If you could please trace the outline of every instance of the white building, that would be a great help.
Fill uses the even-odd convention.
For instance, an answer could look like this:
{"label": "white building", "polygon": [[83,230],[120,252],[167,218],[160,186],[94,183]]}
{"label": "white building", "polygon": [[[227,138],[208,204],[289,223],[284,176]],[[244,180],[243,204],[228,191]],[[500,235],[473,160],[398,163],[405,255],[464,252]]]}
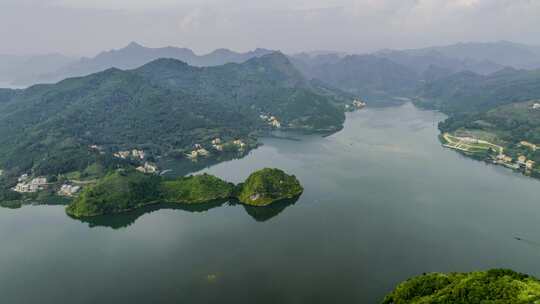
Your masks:
{"label": "white building", "polygon": [[29,183],[28,180],[28,175],[24,174],[27,176],[25,177],[21,176],[19,179],[19,183],[12,189],[15,191],[21,193],[31,193],[43,190],[47,183],[47,179],[44,177],[39,177],[32,179]]}
{"label": "white building", "polygon": [[18,182],[24,182],[28,180],[29,179],[29,175],[27,174],[23,174],[18,178]]}
{"label": "white building", "polygon": [[358,109],[360,109],[366,106],[367,105],[366,103],[358,99],[353,101],[353,106],[357,108]]}
{"label": "white building", "polygon": [[145,152],[142,150],[133,149],[131,155],[132,153],[132,157],[136,158],[141,159],[141,160],[145,158]]}
{"label": "white building", "polygon": [[79,192],[81,188],[80,186],[72,185],[68,184],[63,184],[58,192],[59,195],[64,196],[72,196]]}
{"label": "white building", "polygon": [[130,153],[130,151],[121,151],[117,152],[113,154],[115,157],[125,159],[129,157]]}
{"label": "white building", "polygon": [[237,146],[241,149],[245,148],[246,145],[242,140],[238,139],[236,140],[235,141],[234,139],[233,144]]}
{"label": "white building", "polygon": [[135,169],[138,171],[147,174],[152,174],[157,172],[158,170],[157,166],[151,164],[147,162],[145,162],[144,166],[140,166]]}

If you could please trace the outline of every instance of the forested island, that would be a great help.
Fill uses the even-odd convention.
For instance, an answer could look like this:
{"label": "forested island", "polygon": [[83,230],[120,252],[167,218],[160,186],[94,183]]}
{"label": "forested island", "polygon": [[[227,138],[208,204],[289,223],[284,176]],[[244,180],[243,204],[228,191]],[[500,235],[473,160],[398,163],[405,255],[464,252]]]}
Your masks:
{"label": "forested island", "polygon": [[190,204],[201,204],[224,200],[237,200],[244,204],[251,206],[265,206],[285,200],[299,197],[303,191],[303,187],[294,175],[289,175],[278,169],[265,168],[250,175],[244,184],[235,185],[222,180],[214,176],[206,174],[169,179],[154,175],[149,175],[133,170],[122,169],[109,173],[94,185],[86,187],[74,201],[66,208],[66,212],[73,217],[80,218],[119,213],[130,211],[149,205],[161,203]]}
{"label": "forested island", "polygon": [[523,304],[538,303],[540,299],[540,281],[534,277],[509,270],[499,269],[494,269],[489,271],[465,273],[431,273],[412,278],[398,285],[395,290],[385,297],[381,304],[421,304],[452,303],[469,304],[488,303]]}

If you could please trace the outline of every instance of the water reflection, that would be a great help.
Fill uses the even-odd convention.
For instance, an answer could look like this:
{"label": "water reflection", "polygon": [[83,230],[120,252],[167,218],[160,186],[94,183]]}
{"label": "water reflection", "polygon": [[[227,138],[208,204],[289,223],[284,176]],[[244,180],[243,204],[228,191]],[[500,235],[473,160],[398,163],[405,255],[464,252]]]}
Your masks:
{"label": "water reflection", "polygon": [[30,200],[22,201],[24,200],[6,201],[0,201],[0,208],[15,209],[19,209],[25,206],[53,206],[64,205],[64,206],[68,205],[71,201],[70,199],[53,195],[44,195],[42,199],[36,200]]}
{"label": "water reflection", "polygon": [[158,164],[160,168],[165,168],[163,176],[172,177],[176,177],[181,176],[209,168],[217,164],[224,162],[243,158],[252,151],[248,149],[244,150],[235,152],[226,152],[207,158],[203,157],[196,160],[189,160],[185,158],[180,159],[170,158],[165,158],[161,160]]}
{"label": "water reflection", "polygon": [[297,198],[284,200],[265,207],[256,207],[252,206],[244,205],[243,206],[246,212],[254,219],[259,222],[264,222],[269,220],[275,217],[281,213],[287,208],[292,205],[296,203],[299,197],[295,197]]}
{"label": "water reflection", "polygon": [[112,215],[108,215],[84,218],[77,218],[71,217],[72,219],[87,223],[90,228],[99,227],[108,227],[116,230],[128,227],[136,222],[143,215],[152,213],[156,211],[165,209],[170,210],[177,210],[195,213],[203,213],[215,208],[224,207],[236,207],[243,206],[247,214],[258,222],[265,222],[275,217],[284,211],[288,207],[296,203],[299,197],[293,199],[289,199],[277,202],[269,206],[261,207],[247,206],[236,201],[224,200],[217,201],[201,204],[176,204],[164,203],[152,205],[137,209],[133,211],[129,212]]}

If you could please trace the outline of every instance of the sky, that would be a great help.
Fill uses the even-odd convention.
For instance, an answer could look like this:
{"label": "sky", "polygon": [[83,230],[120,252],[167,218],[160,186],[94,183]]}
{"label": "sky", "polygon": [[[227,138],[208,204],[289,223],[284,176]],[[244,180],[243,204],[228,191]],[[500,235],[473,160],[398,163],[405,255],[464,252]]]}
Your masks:
{"label": "sky", "polygon": [[92,56],[101,51],[122,47],[133,41],[151,47],[174,46],[191,48],[198,53],[206,53],[217,48],[227,48],[239,51],[247,51],[258,47],[281,50],[288,53],[304,51],[327,50],[360,53],[388,48],[399,49],[451,44],[458,42],[506,40],[523,43],[540,45],[540,0],[296,0],[0,0],[0,54],[27,54],[60,53],[76,56]]}

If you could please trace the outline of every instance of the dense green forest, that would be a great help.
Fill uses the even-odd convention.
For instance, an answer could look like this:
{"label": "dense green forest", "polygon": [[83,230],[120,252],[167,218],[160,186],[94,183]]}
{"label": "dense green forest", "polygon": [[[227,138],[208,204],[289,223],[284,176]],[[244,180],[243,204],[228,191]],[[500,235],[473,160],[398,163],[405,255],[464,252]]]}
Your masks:
{"label": "dense green forest", "polygon": [[[269,130],[270,126],[258,117],[262,113],[274,115],[279,119],[283,128],[317,132],[339,131],[344,121],[343,103],[349,98],[338,98],[342,93],[326,88],[320,88],[304,79],[283,54],[274,53],[243,63],[204,68],[194,67],[173,59],[160,59],[134,70],[126,71],[111,69],[84,77],[68,79],[52,85],[37,85],[24,90],[0,90],[0,169],[4,171],[3,179],[12,182],[14,177],[24,172],[30,172],[34,175],[54,176],[76,171],[81,172],[97,163],[109,170],[124,166],[127,161],[111,157],[118,150],[143,149],[150,160],[169,155],[182,155],[197,143],[209,146],[212,139],[219,137],[226,140],[254,138],[258,133]],[[88,147],[99,146],[99,151]]]}
{"label": "dense green forest", "polygon": [[77,218],[120,213],[140,208],[148,205],[160,203],[189,204],[201,204],[226,200],[237,200],[249,206],[264,206],[290,199],[295,199],[299,197],[303,190],[297,178],[280,170],[267,168],[253,173],[245,182],[238,185],[226,182],[214,176],[206,174],[170,179],[154,175],[147,175],[131,169],[121,169],[112,171],[93,185],[87,186],[77,198],[66,208],[66,212],[70,215]]}
{"label": "dense green forest", "polygon": [[540,281],[527,275],[514,272],[510,270],[496,269],[483,272],[461,273],[452,273],[448,274],[438,273],[425,274],[408,280],[398,285],[395,290],[385,297],[383,304],[434,304],[438,303],[469,304],[476,304],[480,303],[491,304],[501,303],[510,304],[521,304],[538,303],[540,299]]}

